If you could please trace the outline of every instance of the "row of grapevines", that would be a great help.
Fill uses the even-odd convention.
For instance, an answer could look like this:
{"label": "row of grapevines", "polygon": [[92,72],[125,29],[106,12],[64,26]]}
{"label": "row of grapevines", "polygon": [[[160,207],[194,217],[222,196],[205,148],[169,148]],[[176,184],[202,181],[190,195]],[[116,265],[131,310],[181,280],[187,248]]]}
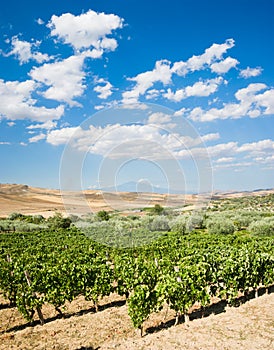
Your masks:
{"label": "row of grapevines", "polygon": [[27,319],[32,319],[35,310],[45,303],[50,303],[58,310],[67,301],[71,301],[81,294],[88,300],[92,300],[96,306],[99,299],[114,292],[127,297],[129,314],[135,327],[139,329],[152,312],[160,310],[166,304],[178,314],[187,314],[189,308],[198,302],[202,306],[208,304],[213,296],[233,299],[240,291],[245,292],[262,284],[266,286],[274,282],[274,261],[273,240],[266,238],[258,240],[245,235],[210,236],[204,233],[193,233],[185,236],[171,233],[147,245],[138,248],[126,249],[108,248],[93,242],[74,228],[65,230],[33,233],[13,233],[0,235],[0,289],[12,304],[16,305]]}

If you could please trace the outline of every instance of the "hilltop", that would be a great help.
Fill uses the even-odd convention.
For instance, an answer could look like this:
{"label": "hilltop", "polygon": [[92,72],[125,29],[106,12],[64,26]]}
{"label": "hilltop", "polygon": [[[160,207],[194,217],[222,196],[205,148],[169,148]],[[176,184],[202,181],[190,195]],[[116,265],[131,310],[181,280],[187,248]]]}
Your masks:
{"label": "hilltop", "polygon": [[158,204],[163,206],[175,208],[178,207],[187,207],[191,208],[198,206],[202,203],[206,203],[211,199],[215,199],[237,198],[249,196],[259,196],[274,193],[274,189],[247,191],[240,192],[234,191],[220,192],[222,191],[215,192],[210,195],[184,194],[169,194],[142,192],[107,192],[99,190],[93,190],[62,192],[56,189],[39,188],[21,184],[0,184],[0,216],[4,217],[14,212],[18,212],[31,215],[40,214],[46,217],[53,215],[56,211],[66,215],[67,212],[82,215],[92,212],[96,212],[103,209],[111,211],[116,210],[124,211],[131,210],[138,210],[144,207],[151,206]]}

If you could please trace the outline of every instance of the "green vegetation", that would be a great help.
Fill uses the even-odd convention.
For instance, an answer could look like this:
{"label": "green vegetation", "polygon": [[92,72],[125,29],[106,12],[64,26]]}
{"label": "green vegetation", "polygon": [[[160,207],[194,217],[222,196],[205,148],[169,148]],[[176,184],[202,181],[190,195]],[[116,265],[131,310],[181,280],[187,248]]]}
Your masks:
{"label": "green vegetation", "polygon": [[59,213],[55,213],[55,216],[50,217],[46,220],[42,215],[26,215],[18,213],[13,213],[6,219],[0,219],[0,232],[25,232],[40,231],[48,228],[49,229],[53,230],[69,228],[72,222],[72,218],[64,217]]}
{"label": "green vegetation", "polygon": [[[232,302],[239,292],[245,293],[262,285],[268,286],[274,283],[274,242],[273,233],[274,223],[273,202],[266,201],[268,209],[258,210],[264,202],[262,198],[256,204],[252,199],[252,207],[237,209],[232,209],[229,202],[225,211],[221,201],[218,205],[222,210],[210,209],[204,212],[180,214],[171,211],[166,215],[123,216],[96,214],[84,220],[74,219],[74,224],[59,215],[47,220],[40,218],[38,223],[33,223],[34,219],[14,213],[9,219],[0,221],[0,225],[13,224],[16,229],[2,232],[0,236],[0,290],[4,295],[30,321],[36,309],[47,303],[54,305],[57,311],[61,312],[60,308],[80,295],[91,301],[96,305],[101,298],[112,293],[126,296],[129,314],[135,327],[142,328],[142,324],[151,313],[159,310],[166,304],[179,315],[187,313],[190,307],[197,303],[202,306],[209,304],[212,297],[224,298]],[[19,224],[27,225],[29,229],[18,232]],[[108,217],[107,221],[101,217]]]}
{"label": "green vegetation", "polygon": [[97,213],[97,217],[102,221],[108,221],[110,218],[109,213],[104,210],[102,210]]}

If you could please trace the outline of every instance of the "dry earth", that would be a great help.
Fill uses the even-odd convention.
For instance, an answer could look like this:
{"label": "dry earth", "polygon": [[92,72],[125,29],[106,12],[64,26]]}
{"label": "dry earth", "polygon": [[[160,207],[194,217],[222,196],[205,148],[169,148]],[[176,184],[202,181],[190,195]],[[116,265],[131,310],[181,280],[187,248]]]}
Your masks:
{"label": "dry earth", "polygon": [[41,350],[55,349],[60,350],[92,350],[96,349],[105,350],[115,349],[126,350],[130,349],[169,350],[199,349],[204,350],[231,350],[274,349],[274,293],[263,295],[256,299],[252,299],[237,307],[225,306],[224,302],[220,302],[208,308],[203,319],[198,311],[191,313],[191,321],[174,326],[174,313],[166,310],[151,316],[145,324],[146,336],[140,337],[139,331],[134,330],[127,314],[127,309],[124,300],[116,296],[111,296],[101,301],[99,312],[95,313],[91,303],[79,298],[69,305],[62,319],[56,316],[56,312],[49,305],[42,308],[47,323],[43,326],[39,325],[37,320],[34,326],[28,325],[15,308],[8,308],[3,299],[0,299],[0,348],[6,350],[30,350],[34,349]]}
{"label": "dry earth", "polygon": [[163,206],[174,207],[182,207],[188,205],[200,205],[200,202],[207,200],[207,198],[190,195],[181,195],[149,193],[145,193],[117,192],[113,193],[91,190],[75,192],[70,191],[64,192],[57,190],[31,187],[26,185],[20,185],[0,184],[0,217],[4,217],[14,212],[18,212],[31,215],[40,214],[46,217],[54,215],[55,212],[59,212],[65,215],[69,214],[84,215],[104,209],[109,211],[116,210],[125,211],[139,209],[148,206],[152,206],[158,203]]}
{"label": "dry earth", "polygon": [[264,190],[253,192],[237,192],[215,193],[210,196],[204,195],[174,194],[140,193],[118,192],[113,193],[91,190],[80,192],[62,192],[58,190],[31,187],[26,185],[6,184],[0,184],[0,217],[5,217],[14,212],[18,212],[31,215],[40,214],[46,217],[53,216],[55,212],[59,212],[65,215],[69,214],[84,215],[102,210],[117,210],[126,212],[129,210],[139,209],[148,206],[152,206],[156,204],[169,207],[183,207],[188,210],[194,209],[208,202],[212,196],[214,199],[223,198],[232,198],[250,195],[261,195],[269,193],[274,193],[274,189],[270,190]]}

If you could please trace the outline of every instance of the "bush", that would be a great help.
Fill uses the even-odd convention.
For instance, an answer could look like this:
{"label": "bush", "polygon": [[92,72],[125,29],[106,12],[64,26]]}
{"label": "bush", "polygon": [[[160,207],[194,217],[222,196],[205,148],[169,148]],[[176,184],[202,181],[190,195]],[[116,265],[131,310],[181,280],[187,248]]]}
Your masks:
{"label": "bush", "polygon": [[164,210],[164,209],[161,205],[157,204],[155,204],[155,205],[152,209],[152,213],[156,215],[159,215],[163,214]]}
{"label": "bush", "polygon": [[177,217],[171,221],[169,225],[170,225],[171,231],[182,234],[185,234],[187,230],[186,231],[187,218],[184,216],[179,216]]}
{"label": "bush", "polygon": [[248,230],[254,234],[257,235],[267,236],[271,236],[274,235],[274,218],[272,217],[268,218],[265,218],[255,222],[253,222],[248,226]]}
{"label": "bush", "polygon": [[64,217],[59,213],[54,213],[56,214],[52,217],[49,217],[47,221],[51,229],[53,229],[53,230],[62,228],[65,229],[70,227],[71,223],[72,223],[70,218],[68,217]]}
{"label": "bush", "polygon": [[186,224],[186,227],[187,231],[191,231],[194,229],[201,229],[205,228],[204,217],[204,216],[202,213],[198,212],[194,212],[189,218]]}
{"label": "bush", "polygon": [[97,215],[97,216],[100,220],[101,221],[108,221],[110,218],[109,213],[104,210],[102,210],[98,212]]}
{"label": "bush", "polygon": [[21,220],[24,216],[24,215],[20,213],[15,212],[13,213],[8,216],[8,220]]}
{"label": "bush", "polygon": [[211,234],[230,234],[234,233],[235,229],[235,227],[232,221],[227,219],[223,219],[225,220],[219,220],[209,221],[207,224],[208,232]]}
{"label": "bush", "polygon": [[149,225],[149,229],[152,231],[170,231],[170,228],[168,220],[164,217],[155,217],[151,223]]}

